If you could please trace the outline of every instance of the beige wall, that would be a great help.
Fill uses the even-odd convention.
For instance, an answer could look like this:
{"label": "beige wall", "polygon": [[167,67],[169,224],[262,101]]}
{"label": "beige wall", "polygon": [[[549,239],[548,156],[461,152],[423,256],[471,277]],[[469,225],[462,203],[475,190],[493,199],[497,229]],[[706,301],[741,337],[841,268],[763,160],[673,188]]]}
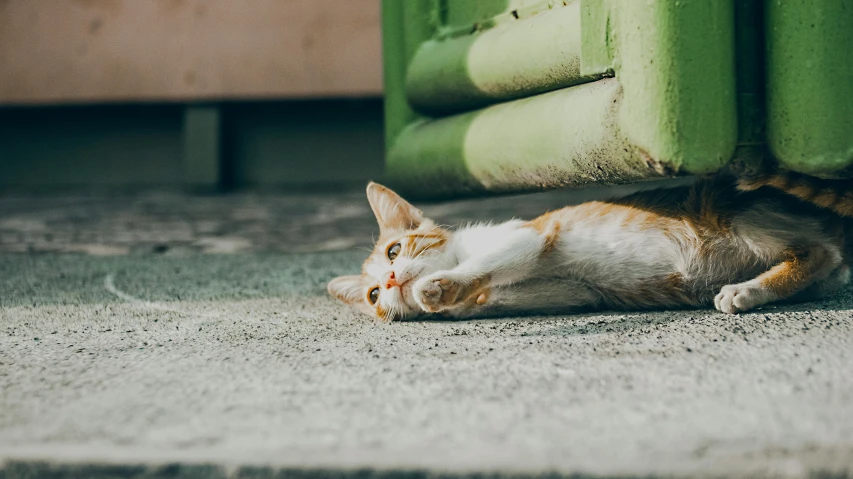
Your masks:
{"label": "beige wall", "polygon": [[211,99],[284,98],[374,96],[382,93],[379,0],[0,0],[0,104],[69,103]]}

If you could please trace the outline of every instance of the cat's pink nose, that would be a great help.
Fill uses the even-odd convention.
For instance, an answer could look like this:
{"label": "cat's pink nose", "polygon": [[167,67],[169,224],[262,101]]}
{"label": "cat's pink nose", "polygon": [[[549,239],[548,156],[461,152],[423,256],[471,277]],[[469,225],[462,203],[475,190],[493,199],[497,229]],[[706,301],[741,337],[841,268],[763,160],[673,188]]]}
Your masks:
{"label": "cat's pink nose", "polygon": [[384,282],[385,282],[385,289],[389,289],[395,286],[399,286],[399,285],[396,280],[395,274],[392,270],[386,274]]}

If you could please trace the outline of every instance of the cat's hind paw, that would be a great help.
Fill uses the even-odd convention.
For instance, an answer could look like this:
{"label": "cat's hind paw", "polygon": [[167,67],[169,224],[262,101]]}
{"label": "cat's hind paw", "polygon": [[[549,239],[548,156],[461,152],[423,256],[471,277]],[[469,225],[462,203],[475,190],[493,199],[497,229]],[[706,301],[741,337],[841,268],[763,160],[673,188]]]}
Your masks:
{"label": "cat's hind paw", "polygon": [[758,284],[751,284],[747,282],[738,284],[724,286],[714,300],[715,308],[723,313],[734,314],[745,312],[763,305],[775,300],[773,293],[766,288]]}

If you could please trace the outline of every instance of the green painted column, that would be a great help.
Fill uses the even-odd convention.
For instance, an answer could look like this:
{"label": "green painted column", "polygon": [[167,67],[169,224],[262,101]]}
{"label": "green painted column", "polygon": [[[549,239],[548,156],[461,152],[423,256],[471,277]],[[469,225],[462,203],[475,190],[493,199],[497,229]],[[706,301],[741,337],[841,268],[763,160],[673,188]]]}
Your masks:
{"label": "green painted column", "polygon": [[592,74],[613,69],[623,88],[624,101],[618,123],[630,142],[645,152],[663,172],[696,174],[713,172],[728,163],[734,154],[737,138],[734,21],[734,5],[732,0],[581,0],[582,18],[582,74]]}
{"label": "green painted column", "polygon": [[390,148],[399,133],[406,125],[420,117],[410,106],[406,98],[405,85],[406,72],[411,59],[422,43],[433,36],[439,27],[439,0],[382,0],[382,22],[386,125],[385,131],[387,148]]}
{"label": "green painted column", "polygon": [[807,174],[828,177],[853,177],[853,3],[841,0],[768,0],[765,4],[767,19],[767,106],[768,120],[767,137],[770,150],[784,167]]}
{"label": "green painted column", "polygon": [[[466,11],[463,2],[444,1],[438,5],[438,27],[431,33],[424,27],[434,10],[424,9],[409,17],[402,7],[403,24],[421,21],[413,37],[421,39],[415,54],[399,64],[399,57],[390,60],[396,76],[388,76],[389,100],[387,173],[391,182],[410,195],[443,196],[463,193],[519,191],[594,184],[615,184],[669,176],[715,172],[733,158],[738,140],[737,85],[735,71],[735,13],[733,0],[580,0],[573,2],[519,0],[487,2],[492,19],[470,18],[485,12]],[[453,111],[466,110],[493,102],[504,102],[467,113],[441,117]],[[387,42],[386,49],[402,56],[414,52],[409,47],[402,53]],[[404,95],[400,96],[401,79],[406,80]],[[415,110],[438,118],[418,117]]]}

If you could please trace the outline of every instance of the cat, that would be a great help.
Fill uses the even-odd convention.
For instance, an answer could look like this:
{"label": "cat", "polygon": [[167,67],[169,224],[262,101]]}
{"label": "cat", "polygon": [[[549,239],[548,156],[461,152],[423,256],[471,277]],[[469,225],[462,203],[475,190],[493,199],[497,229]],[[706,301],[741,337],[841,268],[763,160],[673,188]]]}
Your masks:
{"label": "cat", "polygon": [[849,251],[853,230],[847,217],[853,217],[853,194],[800,175],[777,173],[750,179],[721,175],[676,188],[644,191],[619,199],[589,202],[552,211],[530,221],[513,220],[498,224],[478,224],[451,229],[437,224],[390,189],[371,181],[366,196],[379,224],[380,235],[360,274],[335,278],[328,285],[328,292],[357,310],[386,322],[422,317],[471,318],[613,309],[629,310],[710,307],[731,314],[749,311],[775,301],[825,298],[843,288],[850,281]]}

